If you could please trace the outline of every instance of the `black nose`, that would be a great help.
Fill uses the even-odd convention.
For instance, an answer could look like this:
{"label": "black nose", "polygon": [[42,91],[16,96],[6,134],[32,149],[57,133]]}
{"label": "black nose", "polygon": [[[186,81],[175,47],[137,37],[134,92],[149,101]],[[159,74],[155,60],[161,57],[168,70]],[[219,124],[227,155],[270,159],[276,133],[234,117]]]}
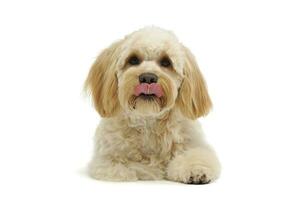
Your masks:
{"label": "black nose", "polygon": [[149,83],[147,84],[156,83],[158,79],[158,78],[155,74],[151,73],[144,73],[140,75],[139,78],[140,83]]}

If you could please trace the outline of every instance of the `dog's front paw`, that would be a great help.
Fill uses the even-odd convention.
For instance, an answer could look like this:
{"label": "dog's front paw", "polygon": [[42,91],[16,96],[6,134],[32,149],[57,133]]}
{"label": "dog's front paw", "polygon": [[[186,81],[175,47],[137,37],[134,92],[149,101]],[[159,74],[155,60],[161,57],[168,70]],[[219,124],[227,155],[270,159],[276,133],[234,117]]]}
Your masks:
{"label": "dog's front paw", "polygon": [[[190,175],[188,175],[183,179],[182,179],[184,183],[191,184],[207,184],[214,180],[215,180],[215,178],[210,171],[211,170],[207,170],[201,169],[203,167],[199,167],[199,169],[190,171]],[[190,178],[187,180],[188,176]]]}
{"label": "dog's front paw", "polygon": [[188,184],[207,184],[213,181],[217,178],[217,175],[213,168],[207,167],[205,167],[204,164],[198,163],[200,164],[188,164],[182,163],[178,165],[175,164],[175,163],[171,163],[173,164],[169,166],[168,171],[168,179],[171,180]]}
{"label": "dog's front paw", "polygon": [[182,154],[177,156],[169,163],[167,171],[167,178],[170,180],[184,183],[189,184],[207,184],[217,179],[220,173],[220,165],[215,155],[212,151],[206,151],[199,149],[193,149],[186,152]]}

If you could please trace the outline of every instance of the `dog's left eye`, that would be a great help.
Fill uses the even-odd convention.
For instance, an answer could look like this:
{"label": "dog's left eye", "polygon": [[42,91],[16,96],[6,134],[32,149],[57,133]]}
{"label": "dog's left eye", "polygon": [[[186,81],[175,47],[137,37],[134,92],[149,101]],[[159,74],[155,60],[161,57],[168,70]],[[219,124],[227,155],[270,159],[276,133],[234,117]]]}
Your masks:
{"label": "dog's left eye", "polygon": [[171,67],[172,65],[172,64],[171,60],[167,57],[163,57],[160,61],[160,65],[163,67]]}

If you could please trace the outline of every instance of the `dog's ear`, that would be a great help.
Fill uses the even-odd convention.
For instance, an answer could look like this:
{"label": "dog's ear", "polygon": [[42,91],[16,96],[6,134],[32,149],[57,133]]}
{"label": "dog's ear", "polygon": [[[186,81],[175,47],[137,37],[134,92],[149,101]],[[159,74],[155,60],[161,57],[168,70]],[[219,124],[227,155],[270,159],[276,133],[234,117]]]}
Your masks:
{"label": "dog's ear", "polygon": [[85,84],[84,89],[92,95],[93,101],[95,108],[102,117],[112,117],[117,113],[120,108],[120,104],[118,98],[118,84],[116,74],[116,64],[119,56],[118,49],[119,46],[122,41],[119,41],[114,43],[100,54],[92,66],[90,70],[87,78]]}
{"label": "dog's ear", "polygon": [[199,117],[207,114],[212,106],[211,100],[208,93],[205,81],[198,67],[194,57],[188,48],[183,47],[185,54],[184,74],[184,78],[181,86],[179,90],[178,98],[176,103],[180,108],[181,112],[187,117],[191,119],[195,119]]}

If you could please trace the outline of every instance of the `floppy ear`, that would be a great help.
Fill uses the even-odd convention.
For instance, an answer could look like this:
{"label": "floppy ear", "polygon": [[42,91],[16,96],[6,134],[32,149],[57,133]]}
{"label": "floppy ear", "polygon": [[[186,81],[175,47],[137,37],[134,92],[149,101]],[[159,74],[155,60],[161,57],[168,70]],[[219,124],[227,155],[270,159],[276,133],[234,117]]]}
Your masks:
{"label": "floppy ear", "polygon": [[205,81],[198,67],[194,57],[187,47],[183,47],[185,54],[184,78],[181,86],[179,92],[177,100],[177,104],[180,108],[181,112],[187,117],[191,119],[195,119],[199,117],[207,114],[212,106],[211,100],[208,93]]}
{"label": "floppy ear", "polygon": [[85,90],[92,94],[93,101],[95,108],[102,117],[111,117],[115,115],[119,110],[120,106],[118,99],[118,86],[116,74],[116,65],[118,57],[117,49],[121,41],[112,44],[109,48],[105,49],[98,57],[92,66],[89,73],[85,83]]}

